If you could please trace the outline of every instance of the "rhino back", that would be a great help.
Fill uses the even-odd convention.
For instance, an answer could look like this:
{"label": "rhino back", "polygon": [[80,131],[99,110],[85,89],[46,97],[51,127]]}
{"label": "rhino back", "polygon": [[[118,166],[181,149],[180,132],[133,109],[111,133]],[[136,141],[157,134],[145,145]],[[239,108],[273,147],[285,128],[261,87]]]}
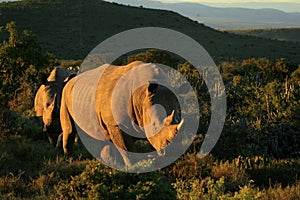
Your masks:
{"label": "rhino back", "polygon": [[[105,139],[101,133],[107,134],[108,138],[107,126],[117,126],[118,124],[115,119],[117,117],[121,122],[123,118],[128,119],[126,115],[131,106],[127,99],[133,94],[139,97],[138,102],[142,107],[143,95],[145,91],[145,87],[138,90],[138,92],[134,91],[135,84],[144,80],[156,80],[161,78],[157,76],[161,74],[158,70],[157,72],[157,67],[153,64],[138,62],[134,62],[128,65],[122,66],[104,65],[92,70],[86,71],[76,77],[73,82],[67,84],[65,87],[73,87],[71,94],[67,94],[72,97],[72,105],[67,105],[73,109],[72,116],[77,124],[86,133],[94,138],[101,140]],[[118,116],[113,116],[112,109],[112,101],[117,102]],[[113,91],[116,90],[116,85],[120,94],[113,101]],[[131,121],[135,121],[134,114],[131,116]],[[164,74],[162,78],[166,78]],[[126,77],[125,80],[121,78]]]}
{"label": "rhino back", "polygon": [[95,97],[96,89],[98,84],[98,80],[101,75],[104,71],[108,65],[106,65],[101,67],[91,70],[85,72],[77,76],[67,83],[63,91],[63,95],[66,100],[65,101],[72,117],[76,123],[82,131],[96,139],[101,140],[107,139],[103,137],[103,132],[99,126],[98,118],[95,113],[95,107],[94,109],[95,101]]}
{"label": "rhino back", "polygon": [[[142,115],[143,103],[146,93],[146,84],[150,81],[162,83],[162,82],[166,82],[166,74],[162,71],[154,64],[136,61],[125,66],[111,66],[106,69],[99,81],[96,93],[95,108],[98,118],[101,119],[102,126],[113,126],[123,124],[126,126],[131,126],[133,122],[140,122],[139,125],[141,125],[141,120],[142,116],[137,117],[138,114]],[[127,128],[132,130],[132,126]],[[113,114],[113,110],[117,112]]]}

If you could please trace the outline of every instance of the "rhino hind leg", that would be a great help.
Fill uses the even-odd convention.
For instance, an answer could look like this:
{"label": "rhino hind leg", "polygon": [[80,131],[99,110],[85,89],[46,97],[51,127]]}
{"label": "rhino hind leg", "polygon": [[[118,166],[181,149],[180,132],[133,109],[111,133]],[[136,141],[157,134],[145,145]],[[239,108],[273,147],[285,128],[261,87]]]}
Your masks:
{"label": "rhino hind leg", "polygon": [[73,148],[76,136],[76,130],[74,126],[72,124],[72,127],[70,131],[64,131],[61,135],[61,141],[58,141],[57,145],[59,145],[63,150],[65,155],[69,155],[73,153]]}
{"label": "rhino hind leg", "polygon": [[72,153],[74,143],[76,136],[76,130],[74,121],[71,117],[68,109],[66,104],[65,103],[65,98],[63,95],[61,106],[60,119],[61,121],[62,133],[60,137],[62,137],[62,145],[63,151],[65,155],[68,155]]}

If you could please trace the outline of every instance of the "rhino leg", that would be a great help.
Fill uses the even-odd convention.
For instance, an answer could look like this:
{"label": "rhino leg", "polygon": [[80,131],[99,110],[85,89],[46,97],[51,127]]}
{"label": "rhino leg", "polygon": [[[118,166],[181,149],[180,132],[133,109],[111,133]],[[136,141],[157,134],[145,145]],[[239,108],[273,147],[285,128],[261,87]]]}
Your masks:
{"label": "rhino leg", "polygon": [[110,164],[114,166],[116,165],[120,165],[122,162],[124,166],[124,164],[123,160],[118,160],[118,155],[119,153],[117,149],[110,144],[106,144],[102,149],[100,153],[100,158],[102,161],[102,162],[107,164],[110,165]]}
{"label": "rhino leg", "polygon": [[62,153],[63,152],[62,143],[63,134],[61,133],[58,137],[55,148],[56,148],[57,153]]}
{"label": "rhino leg", "polygon": [[126,152],[128,150],[124,140],[124,137],[121,131],[118,126],[110,126],[106,128],[108,128],[108,132],[110,133],[110,137],[112,142],[118,150],[121,155],[126,166],[128,167],[132,165],[130,160]]}
{"label": "rhino leg", "polygon": [[62,99],[61,103],[60,118],[62,130],[62,146],[64,154],[67,155],[71,153],[72,153],[72,151],[76,135],[76,130],[74,122],[70,115],[68,108],[65,102],[65,96],[63,96]]}
{"label": "rhino leg", "polygon": [[[57,145],[63,144],[62,145],[63,149],[65,155],[71,154],[73,150],[74,142],[75,142],[76,132],[75,127],[71,125],[71,128],[63,131],[62,136],[62,142],[59,142],[61,143]],[[71,123],[72,125],[72,122]]]}

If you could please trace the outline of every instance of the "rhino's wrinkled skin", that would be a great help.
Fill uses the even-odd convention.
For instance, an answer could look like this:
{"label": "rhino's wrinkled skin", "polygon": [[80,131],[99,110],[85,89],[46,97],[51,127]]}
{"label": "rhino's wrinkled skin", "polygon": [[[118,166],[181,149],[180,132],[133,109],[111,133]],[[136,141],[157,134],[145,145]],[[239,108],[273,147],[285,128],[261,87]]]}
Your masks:
{"label": "rhino's wrinkled skin", "polygon": [[55,147],[57,140],[58,136],[61,132],[61,128],[59,116],[59,111],[61,102],[62,90],[65,84],[65,82],[70,76],[75,74],[74,72],[61,67],[57,67],[53,69],[48,77],[44,74],[40,74],[41,83],[42,83],[36,94],[34,103],[34,107],[36,114],[36,116],[41,118],[43,122],[44,130],[48,135],[49,140]]}
{"label": "rhino's wrinkled skin", "polygon": [[[111,141],[117,148],[123,159],[125,165],[129,166],[133,163],[127,155],[125,151],[140,152],[133,143],[137,138],[126,133],[126,130],[130,131],[135,130],[135,134],[139,134],[148,140],[151,145],[159,152],[163,148],[173,139],[182,125],[183,119],[180,123],[180,110],[178,101],[174,93],[167,88],[157,83],[156,80],[160,83],[163,81],[168,82],[167,76],[160,68],[153,64],[138,62],[134,62],[124,66],[120,66],[106,65],[105,70],[101,71],[101,67],[84,72],[68,82],[63,90],[62,101],[60,115],[63,134],[63,147],[64,153],[68,154],[71,150],[75,131],[74,121],[88,134],[95,139]],[[95,93],[93,101],[92,111],[83,109],[76,113],[77,107],[73,105],[75,101],[87,101],[87,107],[90,106],[89,97],[85,97],[80,91],[86,91],[88,87],[92,84],[90,81],[95,74],[99,73],[99,68],[102,74],[100,79],[95,81]],[[103,145],[100,150],[100,158],[106,159],[110,158],[108,145]],[[145,78],[152,80],[135,89],[133,85]],[[125,131],[118,126],[126,121],[126,115],[129,116],[131,122],[124,125]],[[93,112],[94,112],[97,119],[96,124],[92,124],[90,128],[89,127],[93,120],[89,119]],[[126,74],[130,77],[118,83],[118,81]],[[161,115],[161,109],[163,106],[167,115]],[[97,127],[100,127],[102,135],[97,134]],[[119,87],[117,94],[113,94],[115,87]],[[74,88],[84,88],[76,92]],[[86,78],[86,81],[80,81],[81,78]],[[160,116],[168,116],[163,119]],[[117,113],[112,114],[115,110]]]}

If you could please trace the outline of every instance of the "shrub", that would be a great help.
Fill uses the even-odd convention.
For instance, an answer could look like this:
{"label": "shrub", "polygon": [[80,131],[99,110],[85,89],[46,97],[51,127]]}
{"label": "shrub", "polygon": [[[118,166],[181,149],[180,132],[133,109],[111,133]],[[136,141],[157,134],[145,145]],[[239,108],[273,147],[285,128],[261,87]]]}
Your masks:
{"label": "shrub", "polygon": [[284,188],[279,184],[277,184],[273,187],[269,187],[268,189],[264,189],[262,192],[261,199],[266,200],[279,200],[283,199],[288,200],[293,200],[300,199],[300,182],[296,182],[298,183],[294,185],[288,185],[288,186]]}
{"label": "shrub", "polygon": [[235,163],[231,162],[228,161],[224,162],[221,161],[220,163],[212,168],[212,176],[216,178],[217,179],[224,178],[225,182],[226,189],[230,191],[236,191],[240,188],[239,187],[246,185],[249,181],[248,174],[247,174],[245,169],[241,167],[236,166]]}
{"label": "shrub", "polygon": [[248,184],[242,187],[240,187],[240,190],[234,194],[233,199],[238,200],[251,200],[262,199],[261,196],[262,196],[262,192],[260,192],[258,188],[254,188],[251,184],[251,183]]}
{"label": "shrub", "polygon": [[172,185],[176,191],[177,195],[177,199],[196,199],[203,195],[205,190],[204,189],[203,185],[204,181],[194,178],[193,178],[188,181],[180,179],[177,179],[175,183],[172,183]]}
{"label": "shrub", "polygon": [[0,199],[11,199],[15,197],[26,197],[30,196],[30,191],[29,191],[27,186],[23,181],[21,178],[24,173],[25,172],[22,172],[17,175],[15,175],[12,173],[0,178]]}
{"label": "shrub", "polygon": [[201,180],[210,175],[212,167],[215,161],[215,159],[210,155],[205,156],[207,157],[201,158],[196,154],[188,153],[175,162],[175,163],[163,170],[163,173],[169,177],[170,179],[174,179],[178,178],[183,180],[187,180],[191,179],[196,178]]}
{"label": "shrub", "polygon": [[284,159],[280,160],[269,160],[269,161],[254,167],[251,169],[247,170],[251,179],[255,180],[255,184],[267,186],[271,183],[271,184],[280,183],[284,186],[286,186],[290,184],[295,184],[300,174],[300,163],[299,159]]}
{"label": "shrub", "polygon": [[18,114],[17,114],[14,112],[2,107],[0,107],[0,140],[8,139],[10,136],[15,135],[19,132],[19,127],[20,127],[18,123]]}
{"label": "shrub", "polygon": [[5,30],[8,33],[9,37],[0,44],[0,58],[1,62],[0,71],[0,83],[1,87],[0,92],[0,104],[5,107],[9,106],[13,111],[22,112],[32,107],[33,93],[37,86],[37,75],[38,71],[55,63],[52,55],[44,53],[36,36],[33,35],[30,31],[26,30],[21,32],[17,30],[15,22],[11,22],[6,25]]}
{"label": "shrub", "polygon": [[156,172],[144,174],[130,174],[111,169],[102,165],[97,161],[92,161],[87,166],[85,170],[80,175],[73,177],[70,182],[62,183],[56,187],[56,191],[61,199],[76,199],[80,198],[95,199],[174,199],[176,196],[175,191],[173,190],[165,177]]}

